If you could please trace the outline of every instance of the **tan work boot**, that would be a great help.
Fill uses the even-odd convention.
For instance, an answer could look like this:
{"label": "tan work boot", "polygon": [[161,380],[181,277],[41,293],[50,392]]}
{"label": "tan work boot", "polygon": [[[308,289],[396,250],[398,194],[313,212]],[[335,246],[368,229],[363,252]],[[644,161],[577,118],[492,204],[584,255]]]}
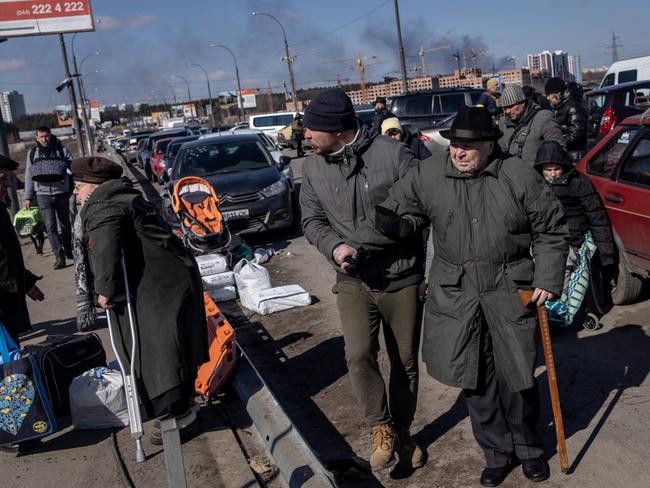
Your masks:
{"label": "tan work boot", "polygon": [[390,424],[386,423],[372,427],[373,447],[370,459],[370,466],[373,471],[381,470],[392,466],[395,460],[395,453],[397,434],[395,430]]}
{"label": "tan work boot", "polygon": [[423,466],[425,462],[424,454],[422,450],[415,442],[410,435],[409,428],[397,429],[399,447],[398,445],[398,451],[399,461],[402,466],[415,469]]}

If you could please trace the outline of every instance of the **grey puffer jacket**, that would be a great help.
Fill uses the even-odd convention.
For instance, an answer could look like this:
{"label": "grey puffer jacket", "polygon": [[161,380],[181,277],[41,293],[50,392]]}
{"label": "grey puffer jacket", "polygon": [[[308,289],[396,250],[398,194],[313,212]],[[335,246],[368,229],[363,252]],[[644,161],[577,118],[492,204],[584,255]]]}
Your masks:
{"label": "grey puffer jacket", "polygon": [[552,111],[540,108],[537,104],[529,100],[526,108],[520,119],[514,123],[504,114],[499,120],[499,129],[503,132],[503,136],[499,139],[499,145],[503,151],[521,159],[532,166],[535,161],[538,149],[544,141],[558,141],[565,149],[565,142],[560,128]]}
{"label": "grey puffer jacket", "polygon": [[[335,155],[325,156],[314,154],[304,160],[300,199],[304,235],[336,268],[338,280],[358,279],[370,290],[393,291],[421,281],[424,275],[424,248],[421,232],[416,232],[413,238],[388,248],[373,246],[372,239],[359,243],[358,230],[371,227],[374,220],[375,206],[385,200],[392,185],[411,168],[420,163],[406,146],[388,137],[370,137],[368,128],[362,127],[357,133],[355,140]],[[354,276],[350,276],[333,261],[333,250],[343,242],[356,248],[362,246],[369,251],[369,257],[359,267]],[[423,229],[427,224],[426,218],[415,222],[417,229]]]}
{"label": "grey puffer jacket", "polygon": [[44,147],[39,144],[27,154],[25,170],[25,200],[34,200],[34,194],[39,195],[50,195],[65,194],[70,192],[72,187],[72,180],[70,174],[66,174],[63,179],[55,181],[35,181],[32,179],[31,168],[33,162],[39,159],[63,159],[70,166],[73,156],[69,149],[62,144],[55,136],[52,136],[52,141],[48,147]]}

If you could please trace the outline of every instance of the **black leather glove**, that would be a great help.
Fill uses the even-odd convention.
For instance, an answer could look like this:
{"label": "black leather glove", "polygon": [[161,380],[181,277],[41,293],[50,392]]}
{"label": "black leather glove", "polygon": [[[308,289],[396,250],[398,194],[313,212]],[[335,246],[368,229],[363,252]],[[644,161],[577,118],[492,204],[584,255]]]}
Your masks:
{"label": "black leather glove", "polygon": [[375,228],[384,235],[394,240],[402,240],[411,237],[415,231],[415,226],[410,220],[404,217],[401,217],[393,211],[381,206],[375,206]]}

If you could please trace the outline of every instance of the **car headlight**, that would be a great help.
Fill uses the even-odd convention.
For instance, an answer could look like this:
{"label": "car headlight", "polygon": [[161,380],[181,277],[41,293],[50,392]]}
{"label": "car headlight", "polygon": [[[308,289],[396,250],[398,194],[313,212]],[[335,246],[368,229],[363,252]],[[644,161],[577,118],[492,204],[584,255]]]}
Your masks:
{"label": "car headlight", "polygon": [[278,195],[282,193],[286,189],[285,180],[281,179],[268,186],[262,190],[261,189],[261,193],[266,197],[270,197]]}

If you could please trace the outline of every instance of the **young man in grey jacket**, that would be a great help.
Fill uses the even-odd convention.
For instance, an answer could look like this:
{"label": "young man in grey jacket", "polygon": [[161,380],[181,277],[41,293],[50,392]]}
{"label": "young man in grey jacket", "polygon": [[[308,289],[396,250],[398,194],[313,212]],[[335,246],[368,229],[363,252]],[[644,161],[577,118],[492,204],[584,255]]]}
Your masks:
{"label": "young man in grey jacket", "polygon": [[28,152],[25,170],[25,208],[30,208],[35,196],[43,217],[48,237],[55,259],[54,269],[62,269],[66,266],[65,258],[72,259],[71,224],[69,204],[71,192],[71,184],[70,165],[73,157],[70,151],[53,135],[48,127],[42,126],[37,129],[36,138],[37,146]]}
{"label": "young man in grey jacket", "polygon": [[[392,466],[396,450],[401,463],[409,467],[421,467],[424,462],[422,450],[413,442],[409,430],[416,409],[418,382],[418,355],[421,317],[420,286],[423,282],[425,249],[422,229],[428,224],[424,219],[413,219],[401,228],[404,239],[399,245],[386,248],[375,247],[371,234],[364,234],[362,229],[374,221],[375,205],[387,198],[389,188],[411,168],[420,163],[405,145],[386,137],[371,137],[368,130],[357,121],[351,100],[341,89],[330,89],[319,93],[306,108],[304,117],[305,137],[310,140],[316,153],[305,159],[300,199],[304,235],[337,270],[334,289],[345,343],[346,359],[352,385],[365,417],[372,428],[372,450],[369,462],[374,471]],[[385,384],[378,366],[379,335],[382,328],[391,366],[388,401]]]}

